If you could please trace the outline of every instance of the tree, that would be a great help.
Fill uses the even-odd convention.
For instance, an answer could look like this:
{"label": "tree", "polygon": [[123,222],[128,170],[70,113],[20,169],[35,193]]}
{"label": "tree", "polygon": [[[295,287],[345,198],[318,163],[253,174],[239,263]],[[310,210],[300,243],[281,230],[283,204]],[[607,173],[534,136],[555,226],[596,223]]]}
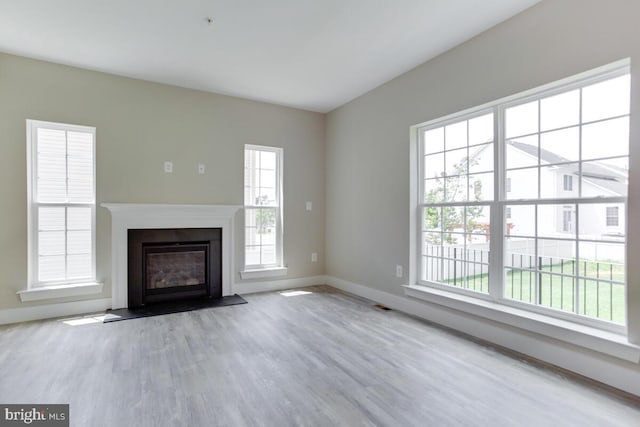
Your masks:
{"label": "tree", "polygon": [[268,206],[267,195],[263,195],[256,198],[256,205],[264,206],[266,207],[262,208],[256,209],[256,217],[257,233],[263,234],[267,232],[276,225],[276,219],[275,215],[276,209]]}
{"label": "tree", "polygon": [[[449,176],[440,176],[436,178],[437,186],[426,194],[426,203],[439,203],[456,201],[461,193],[467,190],[467,176],[468,167],[479,163],[475,159],[471,161],[466,157],[454,166],[455,175]],[[425,209],[425,227],[432,230],[436,229],[450,232],[456,228],[461,228],[465,222],[464,211],[452,206],[445,206],[441,207],[429,207]],[[482,229],[482,224],[478,223],[477,218],[481,217],[483,212],[483,206],[466,206],[466,232],[472,232]],[[476,201],[481,200],[482,192],[482,182],[477,178],[474,182],[469,182],[469,200]],[[427,242],[433,244],[441,244],[441,233],[434,233],[427,236]],[[446,233],[445,240],[448,244],[457,244],[457,236]]]}

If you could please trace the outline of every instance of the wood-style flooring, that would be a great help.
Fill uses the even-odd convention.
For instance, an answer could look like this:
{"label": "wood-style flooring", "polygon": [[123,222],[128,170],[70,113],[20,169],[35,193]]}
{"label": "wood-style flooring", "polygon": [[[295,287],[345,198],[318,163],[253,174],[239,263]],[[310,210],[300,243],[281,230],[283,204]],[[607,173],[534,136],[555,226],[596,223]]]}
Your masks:
{"label": "wood-style flooring", "polygon": [[246,295],[248,304],[109,323],[70,324],[59,319],[0,327],[0,403],[69,403],[71,426],[492,426],[640,426],[640,409],[630,402],[514,358],[398,312],[380,310],[368,301],[325,287],[312,287],[309,294],[286,297],[277,292]]}

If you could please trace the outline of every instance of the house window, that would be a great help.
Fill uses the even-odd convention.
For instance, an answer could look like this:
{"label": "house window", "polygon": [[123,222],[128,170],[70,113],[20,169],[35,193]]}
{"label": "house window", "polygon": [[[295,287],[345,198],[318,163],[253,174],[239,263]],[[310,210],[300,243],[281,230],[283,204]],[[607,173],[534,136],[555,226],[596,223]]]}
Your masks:
{"label": "house window", "polygon": [[282,238],[283,234],[282,219],[282,162],[283,152],[281,148],[250,145],[245,145],[244,188],[245,228],[245,269],[251,270],[278,267],[282,266]]}
{"label": "house window", "polygon": [[95,281],[95,128],[91,127],[27,120],[27,140],[29,163],[28,207],[29,223],[29,287],[34,288],[64,284],[85,283]]}
{"label": "house window", "polygon": [[610,227],[618,227],[619,225],[619,208],[617,207],[607,207],[606,210],[606,225]]}
{"label": "house window", "polygon": [[563,175],[563,187],[564,191],[573,191],[573,176],[571,175]]}
{"label": "house window", "polygon": [[573,219],[575,215],[573,211],[573,207],[571,206],[565,206],[562,211],[562,230],[563,232],[567,232],[569,233],[574,231],[573,228]]}
{"label": "house window", "polygon": [[[414,127],[419,160],[417,217],[417,283],[426,286],[486,299],[485,293],[501,304],[610,329],[625,322],[625,269],[626,235],[606,233],[601,219],[603,206],[625,206],[627,198],[629,156],[629,127],[630,81],[629,68],[626,64],[579,76],[569,83],[555,84],[479,108]],[[606,225],[618,225],[618,209],[607,209]],[[501,169],[494,173],[494,159]],[[560,178],[563,183],[561,190],[557,184]],[[510,186],[517,179],[517,189]]]}

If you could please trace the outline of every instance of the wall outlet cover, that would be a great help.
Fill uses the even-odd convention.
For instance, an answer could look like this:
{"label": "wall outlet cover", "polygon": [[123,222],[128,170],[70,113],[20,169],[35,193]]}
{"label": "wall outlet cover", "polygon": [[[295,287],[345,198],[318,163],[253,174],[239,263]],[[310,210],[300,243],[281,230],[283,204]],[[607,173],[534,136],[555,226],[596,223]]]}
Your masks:
{"label": "wall outlet cover", "polygon": [[403,269],[402,265],[396,265],[396,277],[401,278],[403,277]]}

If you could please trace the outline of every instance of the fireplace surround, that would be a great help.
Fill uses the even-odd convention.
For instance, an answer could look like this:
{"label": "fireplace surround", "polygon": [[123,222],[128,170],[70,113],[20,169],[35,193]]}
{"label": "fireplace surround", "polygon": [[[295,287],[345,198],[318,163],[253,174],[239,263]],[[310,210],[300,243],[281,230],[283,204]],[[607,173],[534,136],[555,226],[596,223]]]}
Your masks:
{"label": "fireplace surround", "polygon": [[112,309],[128,308],[128,231],[132,229],[166,229],[219,228],[221,232],[221,286],[222,296],[233,295],[234,237],[234,218],[241,206],[229,205],[188,205],[154,204],[104,203],[100,205],[111,212],[111,254],[112,272],[111,277]]}

